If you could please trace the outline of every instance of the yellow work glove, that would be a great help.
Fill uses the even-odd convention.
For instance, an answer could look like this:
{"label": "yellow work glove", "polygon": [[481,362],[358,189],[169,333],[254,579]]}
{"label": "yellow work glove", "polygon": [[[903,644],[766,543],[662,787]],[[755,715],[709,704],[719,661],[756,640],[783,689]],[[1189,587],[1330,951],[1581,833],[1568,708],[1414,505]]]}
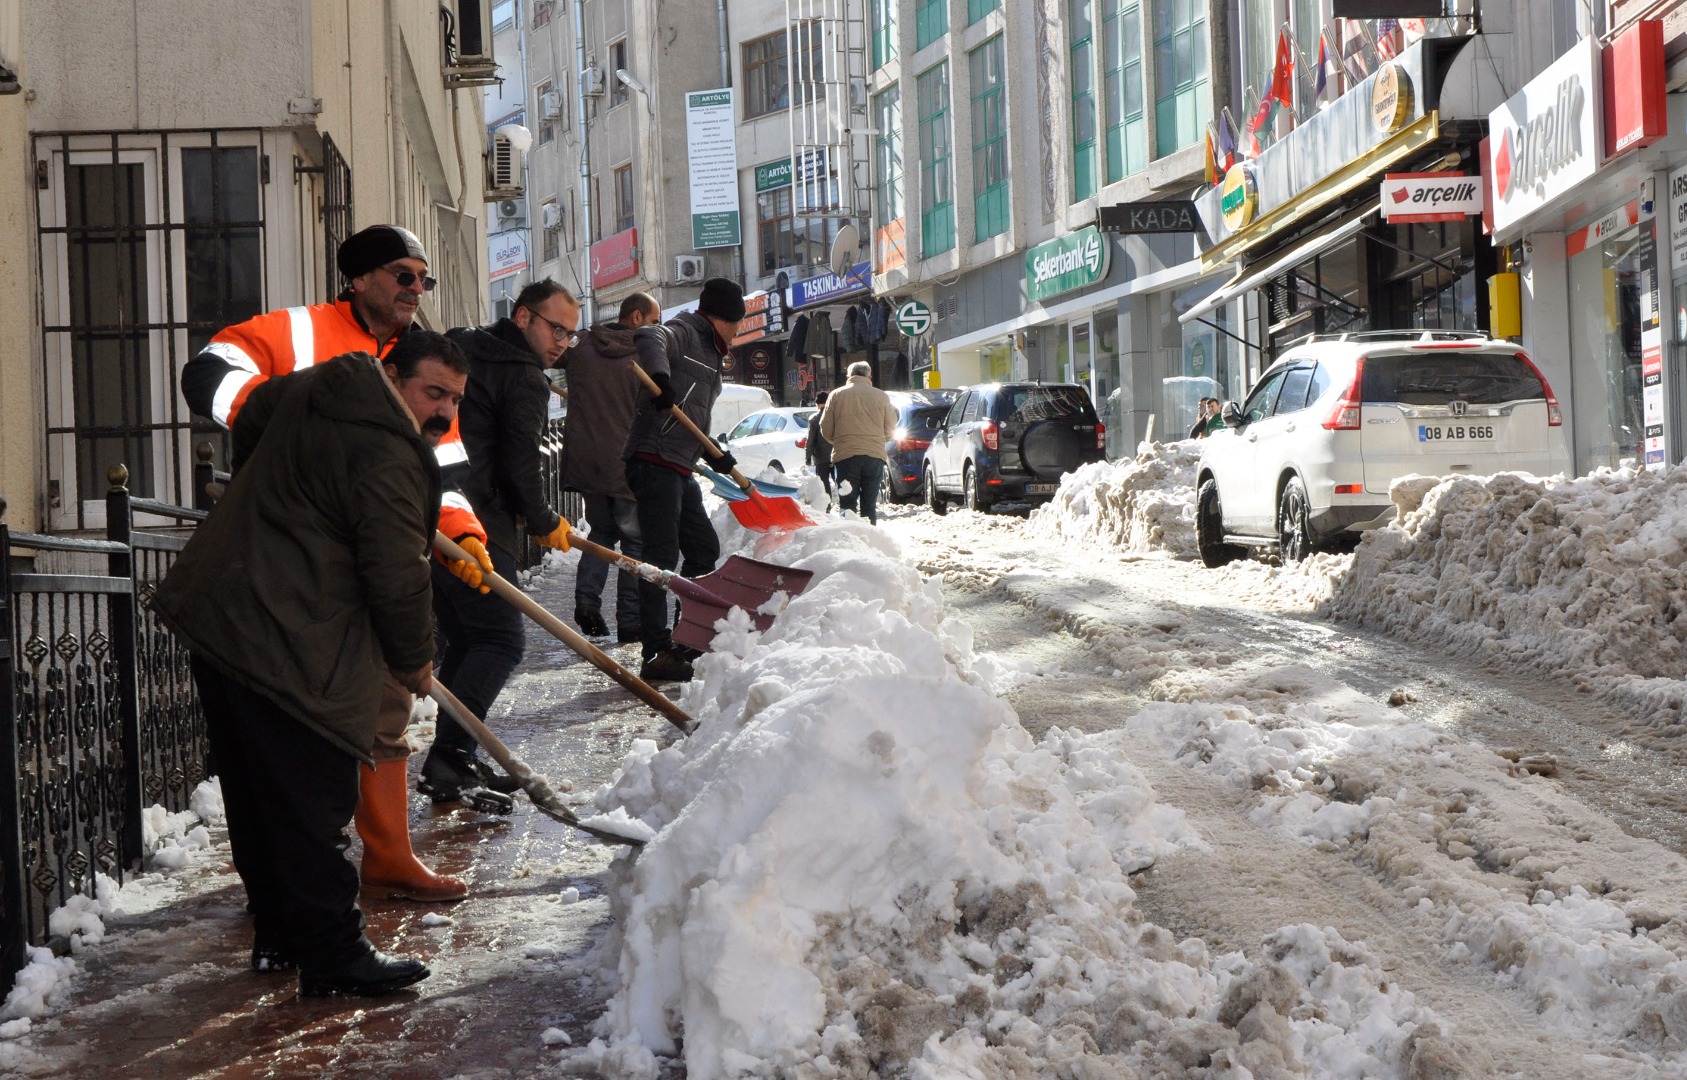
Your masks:
{"label": "yellow work glove", "polygon": [[570,544],[571,526],[567,519],[559,517],[559,524],[553,531],[546,535],[538,538],[538,542],[545,546],[563,552],[570,551]]}
{"label": "yellow work glove", "polygon": [[471,588],[477,588],[482,594],[490,592],[490,585],[484,583],[485,575],[493,572],[493,563],[485,547],[479,539],[471,535],[466,535],[457,539],[456,544],[474,558],[470,560],[454,559],[446,561],[447,569]]}

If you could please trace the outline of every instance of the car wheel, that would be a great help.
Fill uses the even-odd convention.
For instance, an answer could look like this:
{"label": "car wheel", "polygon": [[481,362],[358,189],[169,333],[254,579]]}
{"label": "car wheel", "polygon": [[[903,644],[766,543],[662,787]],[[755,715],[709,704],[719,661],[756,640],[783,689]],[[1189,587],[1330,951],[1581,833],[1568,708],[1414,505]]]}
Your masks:
{"label": "car wheel", "polygon": [[928,466],[924,471],[924,485],[925,499],[929,508],[938,515],[946,514],[948,507],[937,486],[934,470]]}
{"label": "car wheel", "polygon": [[1304,561],[1315,549],[1308,521],[1308,498],[1303,484],[1298,477],[1291,477],[1284,488],[1280,499],[1277,517],[1277,525],[1280,555],[1284,563]]}
{"label": "car wheel", "polygon": [[990,502],[983,492],[980,481],[971,463],[967,463],[963,470],[963,492],[967,509],[980,513],[988,513],[990,508]]}
{"label": "car wheel", "polygon": [[1200,485],[1197,496],[1196,517],[1196,533],[1199,552],[1203,565],[1209,568],[1216,568],[1230,563],[1243,556],[1244,550],[1241,546],[1225,543],[1222,512],[1215,480],[1209,478]]}

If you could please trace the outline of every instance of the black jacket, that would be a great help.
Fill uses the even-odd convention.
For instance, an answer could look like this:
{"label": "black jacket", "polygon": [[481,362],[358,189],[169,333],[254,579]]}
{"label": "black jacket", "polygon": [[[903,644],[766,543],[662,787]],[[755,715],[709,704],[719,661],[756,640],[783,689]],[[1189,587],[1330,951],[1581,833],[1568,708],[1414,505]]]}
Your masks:
{"label": "black jacket", "polygon": [[633,330],[618,322],[608,322],[582,334],[576,346],[565,353],[560,363],[568,377],[569,406],[565,424],[563,489],[630,500],[634,497],[626,482],[622,456],[639,402],[651,395],[630,369],[636,357]]}
{"label": "black jacket", "polygon": [[[723,352],[717,346],[718,337],[711,322],[695,311],[686,311],[667,323],[641,327],[634,334],[639,363],[649,373],[667,373],[677,403],[698,428],[708,434],[712,409],[722,387]],[[641,400],[622,457],[628,460],[636,454],[651,454],[682,468],[689,468],[704,451],[694,436],[666,410],[656,411],[646,395]]]}
{"label": "black jacket", "polygon": [[529,532],[542,537],[555,529],[561,518],[548,504],[542,479],[540,442],[546,423],[551,392],[540,357],[531,351],[521,330],[509,319],[502,319],[487,328],[455,328],[446,335],[470,358],[471,370],[457,421],[468,463],[459,476],[446,475],[447,488],[454,486],[469,500],[492,541],[512,553],[519,552],[522,539],[517,519],[523,519]]}
{"label": "black jacket", "polygon": [[818,470],[830,469],[832,462],[832,445],[825,438],[821,431],[822,410],[817,409],[809,421],[807,432],[807,446],[805,450],[805,463],[812,465]]}
{"label": "black jacket", "polygon": [[385,669],[412,672],[434,655],[429,553],[440,506],[440,479],[432,448],[372,356],[349,354],[262,383],[238,413],[234,429],[236,472],[225,494],[186,545],[151,602],[161,619],[195,652],[235,681],[263,695],[346,752],[370,760]]}

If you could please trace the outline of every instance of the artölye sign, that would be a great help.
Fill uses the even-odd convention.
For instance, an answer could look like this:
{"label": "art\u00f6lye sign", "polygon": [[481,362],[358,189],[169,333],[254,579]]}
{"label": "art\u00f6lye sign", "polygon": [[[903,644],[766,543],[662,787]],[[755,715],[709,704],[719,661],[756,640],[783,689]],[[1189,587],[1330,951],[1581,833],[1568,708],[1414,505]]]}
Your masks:
{"label": "art\u00f6lye sign", "polygon": [[1027,293],[1031,300],[1038,301],[1099,282],[1107,276],[1110,266],[1111,246],[1097,227],[1092,226],[1033,247],[1026,255]]}
{"label": "art\u00f6lye sign", "polygon": [[1135,234],[1152,233],[1188,233],[1199,231],[1199,222],[1192,200],[1172,200],[1131,203],[1098,208],[1098,227],[1104,232]]}
{"label": "art\u00f6lye sign", "polygon": [[687,140],[692,224],[692,247],[698,249],[735,246],[741,243],[737,175],[733,90],[729,88],[686,93]]}

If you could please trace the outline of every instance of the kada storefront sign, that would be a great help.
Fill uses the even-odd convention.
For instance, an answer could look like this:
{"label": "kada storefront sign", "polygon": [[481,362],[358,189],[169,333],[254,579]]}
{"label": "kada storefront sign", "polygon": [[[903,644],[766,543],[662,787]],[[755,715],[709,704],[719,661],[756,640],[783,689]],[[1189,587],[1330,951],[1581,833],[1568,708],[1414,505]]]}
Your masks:
{"label": "kada storefront sign", "polygon": [[1110,268],[1111,244],[1105,240],[1098,228],[1090,226],[1071,234],[1041,244],[1029,250],[1026,255],[1027,293],[1031,300],[1037,301],[1097,283],[1106,278]]}
{"label": "kada storefront sign", "polygon": [[1148,201],[1098,208],[1098,227],[1104,232],[1135,234],[1164,233],[1191,233],[1199,230],[1199,220],[1196,214],[1193,200],[1171,200],[1167,201]]}
{"label": "kada storefront sign", "polygon": [[1572,48],[1489,116],[1489,173],[1495,235],[1508,240],[1529,217],[1547,208],[1596,174],[1603,160],[1603,98],[1599,41],[1589,38]]}
{"label": "kada storefront sign", "polygon": [[1482,213],[1484,206],[1484,192],[1479,177],[1439,172],[1386,174],[1380,187],[1382,219],[1394,223],[1458,221],[1465,217]]}

